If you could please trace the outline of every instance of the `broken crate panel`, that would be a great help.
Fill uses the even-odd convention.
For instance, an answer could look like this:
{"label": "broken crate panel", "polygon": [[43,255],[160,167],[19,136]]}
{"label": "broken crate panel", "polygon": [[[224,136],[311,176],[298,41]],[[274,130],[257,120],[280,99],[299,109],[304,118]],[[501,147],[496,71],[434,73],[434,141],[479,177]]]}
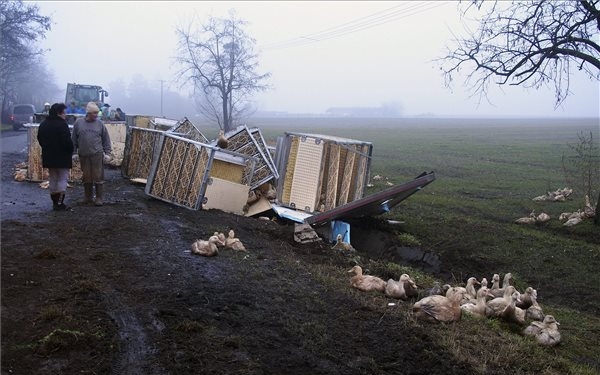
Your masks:
{"label": "broken crate panel", "polygon": [[323,212],[356,200],[363,197],[369,174],[372,154],[372,143],[328,135],[297,133],[286,132],[284,136],[278,139],[277,153],[275,157],[281,177],[278,181],[278,201],[283,205],[308,212]]}
{"label": "broken crate panel", "polygon": [[[279,175],[270,154],[261,132],[258,128],[250,129],[244,125],[226,133],[225,136],[228,140],[228,144],[225,150],[233,151],[256,159],[257,163],[253,178],[250,185],[251,189],[255,189],[261,185],[273,179],[277,179]],[[216,141],[212,141],[211,145],[216,145]]]}
{"label": "broken crate panel", "polygon": [[150,122],[154,117],[155,116],[145,115],[126,115],[126,123],[128,128],[131,127],[144,128],[148,129],[152,129]]}
{"label": "broken crate panel", "polygon": [[162,131],[147,128],[133,127],[128,127],[123,162],[121,168],[122,175],[127,178],[132,179],[147,180],[151,170],[154,154],[157,149]]}
{"label": "broken crate panel", "polygon": [[197,142],[209,144],[209,140],[205,136],[197,127],[196,125],[192,123],[189,119],[184,118],[167,131],[170,134],[176,135],[185,138],[193,140]]}
{"label": "broken crate panel", "polygon": [[[145,190],[147,194],[158,199],[183,207],[196,210],[204,208],[216,208],[231,212],[241,212],[247,198],[256,162],[254,158],[244,155],[170,134],[165,132],[161,135]],[[219,194],[219,189],[230,191],[232,195]],[[238,209],[238,201],[243,202]],[[231,208],[232,201],[235,207]]]}
{"label": "broken crate panel", "polygon": [[154,117],[150,119],[150,128],[163,131],[167,131],[170,130],[179,124],[179,121],[174,119],[170,119],[162,117]]}

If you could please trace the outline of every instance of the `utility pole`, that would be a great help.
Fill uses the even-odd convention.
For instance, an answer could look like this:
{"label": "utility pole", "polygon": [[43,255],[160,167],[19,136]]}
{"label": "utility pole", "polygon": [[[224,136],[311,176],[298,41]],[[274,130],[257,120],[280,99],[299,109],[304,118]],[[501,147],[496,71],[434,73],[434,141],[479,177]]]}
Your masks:
{"label": "utility pole", "polygon": [[165,117],[163,115],[163,83],[166,81],[164,80],[159,80],[161,84],[161,89],[160,106],[160,113],[161,117]]}

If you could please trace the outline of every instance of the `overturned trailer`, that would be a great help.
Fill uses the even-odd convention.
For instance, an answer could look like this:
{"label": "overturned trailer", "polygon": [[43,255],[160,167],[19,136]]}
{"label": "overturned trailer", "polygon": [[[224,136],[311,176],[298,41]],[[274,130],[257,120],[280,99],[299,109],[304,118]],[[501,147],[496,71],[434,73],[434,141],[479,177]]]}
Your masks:
{"label": "overturned trailer", "polygon": [[161,134],[155,153],[145,189],[146,194],[155,198],[183,207],[195,210],[217,208],[227,212],[242,214],[247,201],[248,195],[256,164],[256,159],[245,155],[188,139],[166,132]]}

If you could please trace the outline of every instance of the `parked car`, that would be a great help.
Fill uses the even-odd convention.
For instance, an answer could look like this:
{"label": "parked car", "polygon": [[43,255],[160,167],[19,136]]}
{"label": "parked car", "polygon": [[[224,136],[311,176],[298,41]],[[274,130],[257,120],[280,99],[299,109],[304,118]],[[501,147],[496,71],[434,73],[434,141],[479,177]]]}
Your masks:
{"label": "parked car", "polygon": [[33,104],[15,104],[12,108],[12,110],[9,118],[14,130],[18,130],[23,127],[24,124],[29,123],[33,123],[35,114],[35,108]]}

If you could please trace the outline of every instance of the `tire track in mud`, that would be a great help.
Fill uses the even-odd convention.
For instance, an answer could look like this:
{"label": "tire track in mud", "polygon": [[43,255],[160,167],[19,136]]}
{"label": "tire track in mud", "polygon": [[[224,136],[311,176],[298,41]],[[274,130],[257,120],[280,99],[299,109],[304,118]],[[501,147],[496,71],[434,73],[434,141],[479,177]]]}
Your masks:
{"label": "tire track in mud", "polygon": [[[114,321],[118,328],[119,350],[119,358],[113,366],[113,374],[138,375],[159,375],[170,373],[153,360],[158,357],[159,349],[150,343],[152,334],[161,332],[166,326],[156,317],[156,307],[136,304],[132,307],[126,303],[127,296],[113,289],[111,285],[111,280],[103,276],[98,275],[110,289],[102,293],[106,304],[106,312]],[[152,263],[138,262],[138,266],[146,273],[155,274],[170,274],[178,271],[178,277],[186,281],[186,285],[193,282],[195,277],[194,272],[183,272],[181,268],[190,254],[184,251],[163,251],[159,250],[152,253]],[[160,222],[166,236],[169,247],[180,250],[189,248],[188,242],[183,239],[186,228],[177,221],[161,218]],[[203,270],[202,278],[219,279],[223,273],[223,265],[217,266],[207,261]],[[140,260],[148,256],[148,251],[143,245],[128,248],[128,256]],[[146,325],[141,314],[147,315],[150,320]]]}
{"label": "tire track in mud", "polygon": [[[113,366],[113,374],[138,375],[143,375],[147,374],[148,356],[153,351],[148,348],[147,335],[143,326],[133,310],[126,304],[115,290],[105,294],[104,297],[108,306],[107,311],[108,315],[113,319],[116,324],[118,329],[120,358]],[[150,374],[159,374],[163,372],[157,372],[155,368]]]}

